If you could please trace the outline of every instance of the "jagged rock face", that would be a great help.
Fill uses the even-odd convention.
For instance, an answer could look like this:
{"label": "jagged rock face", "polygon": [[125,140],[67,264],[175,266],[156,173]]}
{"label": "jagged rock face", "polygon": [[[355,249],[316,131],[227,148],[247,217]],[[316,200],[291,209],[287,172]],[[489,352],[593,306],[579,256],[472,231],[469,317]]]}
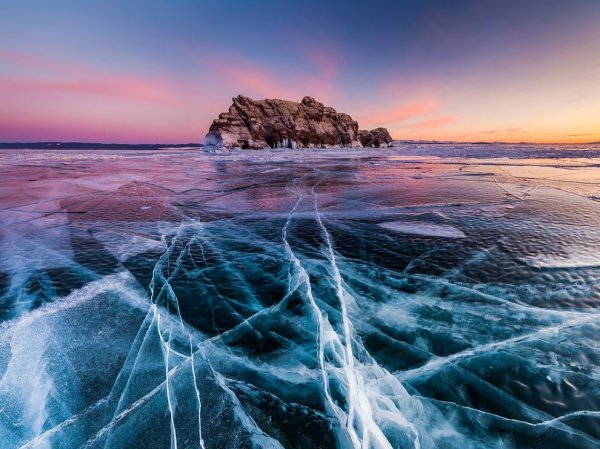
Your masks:
{"label": "jagged rock face", "polygon": [[359,130],[359,139],[363,147],[387,147],[393,140],[386,128],[380,127],[369,131],[365,130]]}
{"label": "jagged rock face", "polygon": [[[218,119],[214,120],[205,139],[204,145],[206,150],[239,148],[246,149],[279,148],[284,147],[291,148],[304,147],[308,148],[353,147],[362,147],[357,123],[348,114],[336,112],[333,108],[325,106],[311,97],[305,97],[300,103],[277,99],[254,100],[240,95],[233,99],[233,103],[228,112],[221,113]],[[371,141],[381,141],[380,137],[372,137]],[[385,135],[390,136],[384,128],[377,128],[385,131]]]}

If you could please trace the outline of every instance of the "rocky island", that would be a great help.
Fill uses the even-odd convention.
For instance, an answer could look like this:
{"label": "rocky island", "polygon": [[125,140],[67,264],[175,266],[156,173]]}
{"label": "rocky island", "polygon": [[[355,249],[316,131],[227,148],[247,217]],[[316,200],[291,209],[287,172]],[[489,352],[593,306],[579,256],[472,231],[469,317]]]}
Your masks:
{"label": "rocky island", "polygon": [[373,130],[358,130],[358,124],[350,115],[338,112],[333,107],[328,107],[309,96],[304,97],[300,103],[278,99],[255,100],[238,94],[227,112],[222,113],[213,121],[205,138],[204,147],[206,151],[227,150],[236,148],[247,149],[280,148],[328,148],[351,147],[386,147],[393,141],[386,128],[377,128]]}

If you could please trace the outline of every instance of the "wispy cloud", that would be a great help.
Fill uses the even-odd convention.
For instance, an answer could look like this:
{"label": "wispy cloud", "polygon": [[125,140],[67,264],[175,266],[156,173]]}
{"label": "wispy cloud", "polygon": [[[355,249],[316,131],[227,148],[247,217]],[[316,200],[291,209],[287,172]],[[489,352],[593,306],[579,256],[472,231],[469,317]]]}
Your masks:
{"label": "wispy cloud", "polygon": [[233,91],[251,96],[267,98],[274,97],[299,101],[306,95],[311,95],[322,101],[329,102],[335,95],[335,89],[332,77],[334,72],[329,61],[321,61],[324,65],[321,71],[309,74],[295,71],[281,70],[269,68],[245,61],[241,61],[234,64],[223,61],[212,61],[210,64],[212,69],[222,77],[230,86]]}
{"label": "wispy cloud", "polygon": [[318,45],[312,42],[311,44],[302,46],[301,51],[307,61],[316,71],[320,76],[321,79],[329,81],[334,79],[338,72],[338,59],[334,50],[329,46]]}
{"label": "wispy cloud", "polygon": [[223,63],[212,63],[212,67],[236,92],[248,95],[267,97],[273,97],[294,98],[298,95],[299,89],[277,80],[272,72],[261,67],[243,64],[235,65],[230,65]]}
{"label": "wispy cloud", "polygon": [[474,134],[486,134],[490,135],[501,134],[526,134],[529,132],[528,131],[522,128],[508,128],[504,129],[496,129],[481,131],[474,132]]}
{"label": "wispy cloud", "polygon": [[360,123],[368,127],[389,125],[393,123],[407,120],[433,113],[437,110],[437,103],[431,99],[425,99],[381,110],[369,111],[357,114],[357,117]]}
{"label": "wispy cloud", "polygon": [[572,97],[574,98],[569,98],[562,101],[563,104],[567,104],[578,103],[585,101],[587,99],[584,97]]}
{"label": "wispy cloud", "polygon": [[14,89],[35,90],[41,90],[55,92],[63,92],[81,94],[92,94],[104,96],[112,96],[130,99],[158,102],[167,102],[171,101],[171,96],[169,90],[155,82],[150,82],[146,80],[132,77],[112,76],[101,80],[95,79],[64,81],[48,79],[25,79],[6,77],[0,77],[0,86],[4,86],[10,88],[14,93]]}
{"label": "wispy cloud", "polygon": [[395,128],[402,128],[414,130],[425,130],[437,128],[441,127],[453,122],[457,121],[461,118],[457,116],[452,116],[443,116],[421,121],[400,126]]}
{"label": "wispy cloud", "polygon": [[26,75],[18,76],[0,76],[0,87],[14,95],[19,95],[19,90],[41,90],[51,92],[86,94],[119,97],[127,99],[167,103],[173,100],[173,88],[166,81],[128,74],[107,72],[84,65],[58,61],[40,56],[4,50],[0,50],[0,63],[11,65],[25,71]]}

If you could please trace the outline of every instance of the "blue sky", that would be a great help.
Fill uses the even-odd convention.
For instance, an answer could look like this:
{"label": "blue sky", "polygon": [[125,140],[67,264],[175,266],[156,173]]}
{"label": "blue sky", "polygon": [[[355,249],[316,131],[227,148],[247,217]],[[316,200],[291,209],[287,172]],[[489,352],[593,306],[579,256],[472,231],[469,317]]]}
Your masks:
{"label": "blue sky", "polygon": [[79,140],[137,142],[201,142],[212,118],[229,106],[232,97],[240,93],[256,98],[275,97],[298,100],[307,94],[354,116],[362,127],[387,126],[395,138],[428,139],[539,141],[600,141],[600,1],[343,1],[109,1],[23,1],[0,4],[0,140]]}

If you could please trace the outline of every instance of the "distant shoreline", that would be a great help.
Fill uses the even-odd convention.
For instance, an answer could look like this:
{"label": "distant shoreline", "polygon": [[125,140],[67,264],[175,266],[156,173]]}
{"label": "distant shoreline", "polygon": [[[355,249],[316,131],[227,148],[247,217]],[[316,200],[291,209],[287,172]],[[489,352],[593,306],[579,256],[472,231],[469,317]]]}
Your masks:
{"label": "distant shoreline", "polygon": [[0,143],[0,149],[58,150],[133,150],[164,149],[201,149],[203,144],[194,143],[180,144],[131,144],[109,143],[64,142],[14,142]]}
{"label": "distant shoreline", "polygon": [[[19,149],[26,150],[137,150],[160,149],[202,149],[204,145],[200,143],[168,144],[157,144],[153,143],[143,144],[107,143],[85,142],[0,142],[0,150],[15,150]],[[573,143],[557,142],[545,142],[541,143],[531,142],[509,142],[475,141],[471,142],[451,141],[413,140],[394,140],[390,147],[391,148],[402,145],[515,145],[525,145],[529,146],[550,145],[600,145],[600,142],[579,142]],[[347,147],[358,150],[362,150],[364,148],[356,147]],[[385,147],[378,150],[385,151]],[[242,150],[251,152],[256,150]]]}

